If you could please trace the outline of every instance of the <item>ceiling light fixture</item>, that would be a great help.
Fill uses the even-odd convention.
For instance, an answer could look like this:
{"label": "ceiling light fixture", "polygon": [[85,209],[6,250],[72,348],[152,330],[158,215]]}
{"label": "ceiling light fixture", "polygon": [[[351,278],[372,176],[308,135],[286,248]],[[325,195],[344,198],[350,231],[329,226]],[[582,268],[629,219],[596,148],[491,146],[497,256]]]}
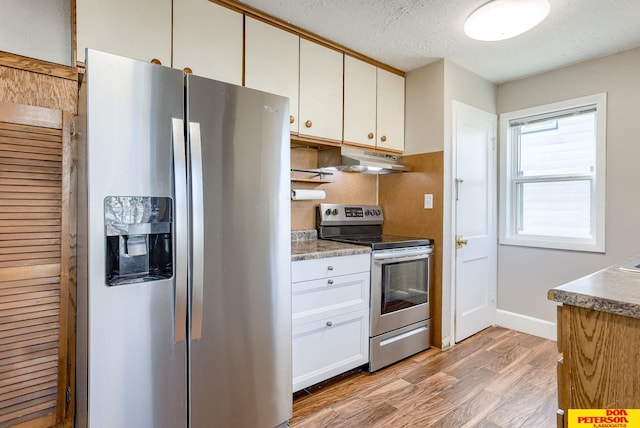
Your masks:
{"label": "ceiling light fixture", "polygon": [[476,9],[467,19],[464,26],[465,33],[471,38],[483,41],[496,41],[503,40],[517,36],[533,28],[545,19],[550,10],[549,0],[493,0]]}

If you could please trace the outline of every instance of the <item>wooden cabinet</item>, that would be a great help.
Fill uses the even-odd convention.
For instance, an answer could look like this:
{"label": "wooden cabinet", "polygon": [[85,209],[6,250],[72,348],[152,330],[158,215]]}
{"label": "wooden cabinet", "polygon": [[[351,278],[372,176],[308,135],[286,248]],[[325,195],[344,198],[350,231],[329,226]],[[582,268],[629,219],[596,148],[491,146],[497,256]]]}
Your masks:
{"label": "wooden cabinet", "polygon": [[240,85],[242,81],[243,51],[243,14],[205,0],[184,0],[173,2],[169,0],[112,1],[76,0],[76,7],[78,60],[84,62],[84,49],[87,47],[144,61],[158,60],[164,65],[181,69],[190,68],[194,74]]}
{"label": "wooden cabinet", "polygon": [[404,77],[394,74],[382,69],[377,68],[377,148],[382,149],[400,152],[404,151],[404,127],[405,105],[405,82]]}
{"label": "wooden cabinet", "polygon": [[165,65],[180,69],[188,69],[196,75],[240,85],[244,82],[245,86],[285,96],[290,99],[291,133],[305,140],[337,144],[345,143],[394,152],[404,151],[404,78],[368,63],[345,55],[341,52],[303,38],[298,35],[207,0],[140,0],[133,2],[122,0],[105,1],[91,0],[76,0],[76,9],[78,61],[84,62],[84,51],[87,47],[145,61],[158,60]]}
{"label": "wooden cabinet", "polygon": [[163,64],[171,65],[172,0],[112,0],[108,1],[98,0],[76,0],[77,61],[85,61],[85,48],[90,48],[145,61],[158,60]]}
{"label": "wooden cabinet", "polygon": [[290,124],[292,133],[298,133],[298,125],[299,55],[300,36],[293,34],[247,16],[245,20],[245,86],[288,97],[290,101]]}
{"label": "wooden cabinet", "polygon": [[344,143],[376,148],[376,66],[346,55],[344,67],[344,134],[343,139]]}
{"label": "wooden cabinet", "polygon": [[347,55],[345,56],[344,75],[344,143],[396,152],[402,152],[404,148],[404,78]]}
{"label": "wooden cabinet", "polygon": [[343,91],[343,54],[339,52],[301,38],[300,43],[300,72],[299,95],[299,135],[331,141],[337,143],[342,143]]}
{"label": "wooden cabinet", "polygon": [[[2,195],[0,206],[0,357],[0,426],[48,427],[73,425],[74,370],[74,321],[75,283],[73,279],[75,242],[74,203],[72,189],[75,177],[73,151],[70,133],[71,113],[34,106],[0,102],[0,191]],[[23,84],[31,79],[21,72]]]}
{"label": "wooden cabinet", "polygon": [[292,262],[292,280],[293,390],[297,391],[352,369],[368,363],[369,314],[370,254],[348,256]]}
{"label": "wooden cabinet", "polygon": [[181,69],[189,68],[196,75],[239,85],[242,85],[243,37],[243,15],[239,13],[206,0],[182,0],[174,2],[173,15],[173,67]]}
{"label": "wooden cabinet", "polygon": [[565,304],[558,309],[558,347],[563,357],[558,363],[558,427],[568,427],[568,409],[599,409],[612,408],[621,409],[640,408],[640,347],[640,319]]}

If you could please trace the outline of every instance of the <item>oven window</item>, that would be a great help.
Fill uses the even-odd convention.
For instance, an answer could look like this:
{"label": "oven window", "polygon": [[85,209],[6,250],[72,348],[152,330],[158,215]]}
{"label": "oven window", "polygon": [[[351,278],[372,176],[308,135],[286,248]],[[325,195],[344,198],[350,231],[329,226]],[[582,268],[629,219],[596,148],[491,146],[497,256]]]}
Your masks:
{"label": "oven window", "polygon": [[382,265],[382,285],[381,308],[381,314],[386,314],[414,306],[427,303],[429,294],[428,275],[428,257],[420,260],[388,263]]}

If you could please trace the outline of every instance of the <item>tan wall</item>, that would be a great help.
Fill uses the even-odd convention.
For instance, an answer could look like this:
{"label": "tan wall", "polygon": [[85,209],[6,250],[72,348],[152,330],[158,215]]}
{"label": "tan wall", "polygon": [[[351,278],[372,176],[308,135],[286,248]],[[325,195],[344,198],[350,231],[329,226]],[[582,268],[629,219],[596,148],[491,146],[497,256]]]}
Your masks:
{"label": "tan wall", "polygon": [[[442,347],[442,246],[443,208],[443,151],[430,153],[406,156],[404,160],[406,165],[411,167],[411,172],[399,174],[393,174],[380,176],[379,183],[379,200],[384,210],[385,220],[382,231],[387,234],[433,238],[435,242],[434,281],[432,289],[434,346]],[[433,194],[433,209],[427,211],[423,207],[423,194]]]}
{"label": "tan wall", "polygon": [[602,254],[509,246],[499,246],[498,291],[498,309],[552,322],[556,319],[555,304],[546,300],[547,290],[616,262],[640,253],[640,228],[637,223],[640,218],[640,199],[638,189],[640,181],[640,145],[638,141],[638,126],[640,91],[640,48],[611,56],[590,61],[499,86],[498,91],[498,111],[502,113],[603,92],[608,93],[607,134],[606,254]]}
{"label": "tan wall", "polygon": [[405,77],[405,155],[442,151],[444,142],[443,130],[444,120],[444,61],[442,60],[408,72]]}

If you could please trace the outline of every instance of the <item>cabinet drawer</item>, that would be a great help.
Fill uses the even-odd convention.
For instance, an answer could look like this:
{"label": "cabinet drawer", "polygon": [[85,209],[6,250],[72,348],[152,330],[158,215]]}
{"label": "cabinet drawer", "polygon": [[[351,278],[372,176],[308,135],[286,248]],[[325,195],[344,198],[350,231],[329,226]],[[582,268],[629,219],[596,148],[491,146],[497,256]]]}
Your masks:
{"label": "cabinet drawer", "polygon": [[304,324],[293,328],[293,340],[292,344],[293,360],[293,390],[296,391],[330,378],[344,372],[368,363],[368,310],[361,310]]}
{"label": "cabinet drawer", "polygon": [[359,254],[350,256],[336,257],[308,260],[296,261],[292,263],[292,282],[306,281],[343,275],[362,272],[370,272],[370,254]]}
{"label": "cabinet drawer", "polygon": [[292,302],[293,324],[301,321],[305,322],[325,316],[329,312],[335,312],[344,313],[362,309],[368,309],[369,303],[369,272],[332,277],[309,281],[292,283]]}

